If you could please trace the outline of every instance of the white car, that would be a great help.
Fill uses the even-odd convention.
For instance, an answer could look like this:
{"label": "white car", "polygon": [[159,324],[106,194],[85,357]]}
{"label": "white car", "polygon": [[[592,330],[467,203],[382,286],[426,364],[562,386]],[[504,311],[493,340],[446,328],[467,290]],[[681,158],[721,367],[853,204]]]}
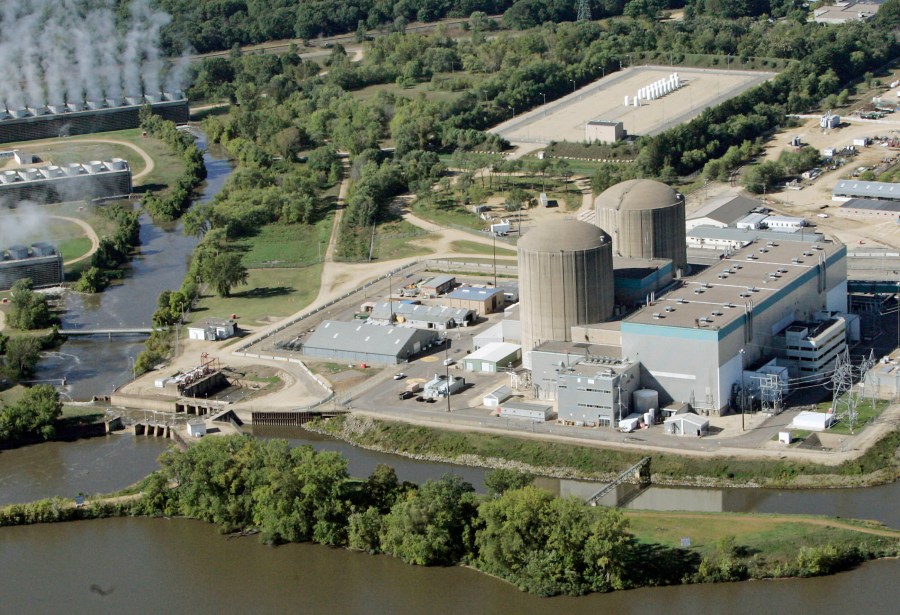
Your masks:
{"label": "white car", "polygon": [[393,379],[396,380],[401,380],[405,378],[406,374],[402,372],[401,372],[394,374]]}
{"label": "white car", "polygon": [[822,218],[828,218],[829,216],[829,215],[824,213],[821,213],[817,214],[817,217]]}
{"label": "white car", "polygon": [[443,365],[446,366],[450,366],[454,364],[455,363],[454,359],[450,358],[448,358],[443,361]]}

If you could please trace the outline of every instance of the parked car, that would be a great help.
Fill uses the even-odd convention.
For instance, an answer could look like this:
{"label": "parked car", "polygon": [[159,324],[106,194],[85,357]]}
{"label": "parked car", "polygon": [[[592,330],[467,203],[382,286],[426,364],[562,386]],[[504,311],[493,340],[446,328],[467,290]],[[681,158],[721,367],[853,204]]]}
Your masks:
{"label": "parked car", "polygon": [[455,363],[454,359],[450,358],[447,358],[441,363],[445,366],[450,366],[454,364]]}
{"label": "parked car", "polygon": [[406,374],[403,372],[399,372],[395,374],[394,373],[393,379],[396,380],[401,380],[405,378]]}

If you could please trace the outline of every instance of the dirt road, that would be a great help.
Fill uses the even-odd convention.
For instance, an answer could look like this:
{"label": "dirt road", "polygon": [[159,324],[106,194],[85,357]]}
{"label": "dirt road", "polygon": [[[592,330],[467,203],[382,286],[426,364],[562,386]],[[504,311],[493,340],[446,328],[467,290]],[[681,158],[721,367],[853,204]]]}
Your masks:
{"label": "dirt road", "polygon": [[91,241],[91,248],[87,253],[77,258],[64,262],[65,267],[85,260],[91,257],[97,250],[99,246],[99,238],[93,227],[83,220],[77,218],[54,215],[50,217],[67,221],[78,225],[85,233]]}

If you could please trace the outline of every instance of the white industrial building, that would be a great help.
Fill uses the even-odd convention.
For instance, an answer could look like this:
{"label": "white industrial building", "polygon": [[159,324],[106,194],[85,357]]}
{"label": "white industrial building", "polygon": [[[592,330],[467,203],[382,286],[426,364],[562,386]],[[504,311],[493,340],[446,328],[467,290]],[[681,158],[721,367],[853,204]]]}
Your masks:
{"label": "white industrial building", "polygon": [[620,121],[592,120],[585,123],[585,140],[590,143],[596,142],[609,144],[617,142],[625,138],[626,134],[623,123]]}
{"label": "white industrial building", "polygon": [[188,327],[189,340],[197,340],[214,341],[228,339],[234,335],[236,326],[235,321],[231,319],[208,318]]}
{"label": "white industrial building", "polygon": [[512,396],[512,391],[509,386],[503,385],[493,390],[482,398],[482,402],[485,407],[492,408],[496,408]]}
{"label": "white industrial building", "polygon": [[502,418],[508,418],[532,421],[535,422],[544,422],[550,419],[553,414],[552,406],[544,404],[521,402],[504,402],[499,408],[499,416]]}
{"label": "white industrial building", "polygon": [[698,226],[727,227],[733,225],[739,220],[743,218],[754,209],[760,207],[760,201],[742,196],[725,196],[711,199],[701,208],[686,219],[686,227],[688,231]]}
{"label": "white industrial building", "polygon": [[709,421],[705,418],[694,414],[687,413],[683,414],[678,414],[664,420],[664,431],[668,434],[682,436],[692,436],[699,437],[708,435]]}

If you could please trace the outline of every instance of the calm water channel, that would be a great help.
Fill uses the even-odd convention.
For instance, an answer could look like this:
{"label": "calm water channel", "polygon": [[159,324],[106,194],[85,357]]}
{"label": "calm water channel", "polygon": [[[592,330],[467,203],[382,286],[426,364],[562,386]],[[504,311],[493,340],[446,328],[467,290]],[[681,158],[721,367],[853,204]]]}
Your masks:
{"label": "calm water channel", "polygon": [[[102,521],[0,529],[0,611],[14,613],[99,612],[206,612],[445,613],[695,613],[714,610],[726,613],[817,613],[894,612],[900,563],[893,561],[872,563],[852,572],[824,579],[651,589],[575,599],[540,599],[523,594],[506,584],[466,569],[425,569],[407,566],[391,558],[370,556],[310,545],[267,548],[252,538],[226,540],[211,525],[184,520],[115,519]],[[0,504],[116,490],[135,482],[157,467],[156,458],[166,447],[166,441],[120,434],[87,440],[51,443],[0,452]],[[651,488],[637,494],[624,485],[615,496],[637,509],[806,513],[875,519],[900,528],[900,483],[869,489],[803,491]],[[180,227],[163,231],[145,217],[141,220],[142,247],[123,283],[95,297],[68,295],[65,327],[125,327],[149,324],[159,292],[179,287],[196,240],[183,235]],[[66,395],[78,401],[109,392],[130,378],[130,359],[140,352],[143,339],[80,338],[67,343],[40,364],[38,378],[67,378]],[[287,437],[293,444],[340,452],[348,459],[351,474],[364,477],[380,462],[395,467],[401,480],[420,482],[452,471],[483,490],[483,469],[412,460],[364,450],[301,430],[257,428],[257,437]],[[227,160],[208,151],[204,154],[209,176],[201,200],[211,199],[221,188],[233,168]],[[598,487],[593,483],[543,478],[537,484],[562,495],[591,495]],[[54,570],[52,582],[47,582],[46,570]]]}
{"label": "calm water channel", "polygon": [[404,565],[400,560],[310,545],[265,546],[254,537],[229,540],[210,525],[188,520],[114,519],[53,525],[6,528],[0,531],[0,590],[4,613],[308,613],[417,615],[422,614],[615,614],[620,615],[721,613],[731,615],[768,613],[815,614],[895,613],[900,561],[876,561],[845,574],[816,579],[656,588],[574,598],[543,599],[521,593],[512,586],[472,570],[457,568],[424,568]]}
{"label": "calm water channel", "polygon": [[[197,238],[183,235],[181,222],[167,231],[155,225],[145,213],[140,220],[141,245],[123,281],[96,295],[66,294],[66,310],[61,319],[63,328],[120,328],[150,326],[158,295],[166,289],[179,289],[186,273],[190,255],[197,243]],[[142,351],[144,336],[117,337],[110,340],[101,336],[74,338],[40,362],[35,379],[66,379],[68,385],[60,392],[74,400],[89,400],[92,396],[108,394],[116,387],[128,381],[131,376],[131,360]],[[209,201],[220,191],[233,168],[228,159],[207,148],[206,137],[198,132],[197,145],[203,150],[208,176],[198,201]]]}

